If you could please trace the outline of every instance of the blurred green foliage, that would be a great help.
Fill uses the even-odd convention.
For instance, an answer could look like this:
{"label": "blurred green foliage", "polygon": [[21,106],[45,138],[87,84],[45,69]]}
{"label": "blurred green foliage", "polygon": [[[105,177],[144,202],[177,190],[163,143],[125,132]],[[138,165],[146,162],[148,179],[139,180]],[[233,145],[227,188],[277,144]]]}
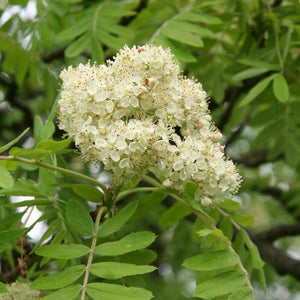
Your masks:
{"label": "blurred green foliage", "polygon": [[[184,75],[197,78],[210,96],[210,107],[215,123],[224,134],[225,151],[237,164],[244,181],[236,200],[241,203],[243,213],[254,216],[254,223],[249,229],[249,235],[257,246],[266,265],[267,297],[256,283],[262,281],[256,269],[250,274],[254,285],[257,299],[295,299],[299,290],[300,269],[290,267],[299,262],[300,208],[300,50],[300,5],[298,0],[189,0],[147,0],[109,1],[54,0],[36,1],[19,0],[0,2],[0,147],[11,141],[29,126],[30,130],[14,146],[29,148],[52,137],[58,139],[64,134],[53,125],[56,101],[60,86],[59,74],[64,67],[90,61],[100,64],[109,59],[125,44],[130,46],[151,43],[170,48],[181,65]],[[193,217],[186,218],[169,226],[161,227],[160,216],[174,203],[160,199],[151,211],[125,228],[124,233],[137,228],[154,232],[159,236],[151,248],[159,254],[154,263],[160,271],[146,275],[147,289],[152,290],[156,299],[190,299],[196,284],[196,273],[180,267],[185,259],[198,254],[200,242],[192,241],[193,228],[198,226]],[[86,203],[80,195],[80,179],[75,182],[78,186],[62,186],[68,182],[57,182],[54,173],[31,165],[19,165],[18,170],[13,162],[0,163],[1,187],[6,188],[12,185],[10,171],[16,170],[13,174],[14,180],[20,178],[14,186],[14,195],[33,195],[38,206],[49,226],[38,244],[50,237],[59,244],[64,238],[79,242],[70,225],[76,216],[67,211],[49,207],[47,202],[37,201],[45,196],[57,197],[55,184],[61,184],[59,197],[72,199],[80,210]],[[96,178],[101,172],[101,168],[95,169],[80,161],[77,153],[55,143],[55,149],[48,145],[40,146],[39,152],[34,152],[34,159],[48,151],[49,157],[43,161],[52,164],[55,151],[56,166],[66,167]],[[0,245],[2,270],[1,281],[13,281],[19,277],[19,272],[13,273],[17,265],[16,256],[20,250],[20,244],[11,243],[9,247]],[[8,196],[1,198],[1,220],[15,213]],[[28,262],[29,268],[28,278],[32,280],[50,269],[39,269],[36,262]],[[233,239],[236,233],[223,219],[222,229]],[[26,155],[26,149],[15,149],[16,153]],[[67,261],[60,261],[57,268],[63,269]],[[243,262],[247,265],[251,259],[245,254]],[[134,286],[145,286],[144,282],[135,281]],[[63,234],[58,234],[63,226],[67,226]],[[66,213],[70,222],[63,223]],[[84,231],[92,231],[90,223]],[[4,277],[11,271],[13,277]],[[249,249],[252,245],[244,241]],[[14,239],[21,232],[15,232]],[[48,262],[44,257],[42,265]]]}

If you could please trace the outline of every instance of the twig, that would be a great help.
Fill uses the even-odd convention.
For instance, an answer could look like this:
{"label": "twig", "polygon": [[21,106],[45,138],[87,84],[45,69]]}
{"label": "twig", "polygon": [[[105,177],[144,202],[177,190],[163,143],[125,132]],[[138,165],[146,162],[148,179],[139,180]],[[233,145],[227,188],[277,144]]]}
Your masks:
{"label": "twig", "polygon": [[133,189],[124,191],[118,194],[115,200],[115,202],[117,202],[131,194],[141,192],[150,192],[157,191],[160,189],[156,187],[140,187]]}
{"label": "twig", "polygon": [[255,234],[255,239],[258,241],[263,241],[272,242],[280,238],[288,236],[296,236],[300,235],[300,222],[293,224],[287,224],[275,226],[270,229],[266,231]]}
{"label": "twig", "polygon": [[83,283],[82,287],[81,300],[84,300],[85,298],[86,288],[88,281],[89,273],[89,269],[92,263],[94,252],[95,246],[96,248],[97,237],[99,226],[100,220],[103,213],[107,208],[105,207],[101,207],[98,212],[95,223],[93,235],[92,242],[89,255],[87,264]]}
{"label": "twig", "polygon": [[300,280],[300,261],[292,258],[285,253],[284,251],[276,247],[270,242],[266,241],[256,240],[256,235],[250,237],[258,248],[261,256],[265,261],[272,265],[277,272],[281,275],[285,275],[289,274],[298,280]]}

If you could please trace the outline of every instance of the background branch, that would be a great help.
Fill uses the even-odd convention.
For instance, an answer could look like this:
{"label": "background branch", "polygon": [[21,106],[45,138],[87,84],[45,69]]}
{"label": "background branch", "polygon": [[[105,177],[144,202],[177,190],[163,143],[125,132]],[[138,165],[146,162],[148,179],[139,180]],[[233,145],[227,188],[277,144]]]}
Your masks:
{"label": "background branch", "polygon": [[255,240],[259,242],[260,241],[273,242],[273,241],[283,237],[290,236],[295,236],[300,235],[300,222],[297,222],[299,223],[285,225],[281,225],[275,226],[270,229],[266,231],[255,234]]}
{"label": "background branch", "polygon": [[287,274],[292,276],[298,280],[300,280],[300,261],[292,258],[288,256],[286,252],[274,246],[271,242],[259,240],[255,240],[252,236],[252,239],[257,246],[259,250],[261,256],[263,260],[264,260],[273,266],[276,271],[281,275],[287,275]]}

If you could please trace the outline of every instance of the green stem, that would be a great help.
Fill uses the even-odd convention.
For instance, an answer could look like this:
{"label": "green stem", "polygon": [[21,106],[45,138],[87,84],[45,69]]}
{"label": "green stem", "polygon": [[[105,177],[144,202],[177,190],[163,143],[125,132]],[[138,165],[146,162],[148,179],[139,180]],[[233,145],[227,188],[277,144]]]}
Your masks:
{"label": "green stem", "polygon": [[119,193],[115,200],[115,202],[117,202],[129,195],[134,193],[143,192],[156,191],[160,189],[156,187],[141,187],[139,188],[132,189],[130,190],[126,190],[122,192]]}
{"label": "green stem", "polygon": [[36,159],[27,159],[22,157],[10,156],[0,156],[0,160],[14,161],[18,161],[24,163],[34,165],[45,168],[50,169],[79,178],[91,183],[101,188],[104,194],[108,194],[108,191],[106,187],[101,183],[95,179],[80,173],[67,169],[62,168],[60,167],[45,163]]}
{"label": "green stem", "polygon": [[[191,209],[191,211],[192,211],[205,222],[209,224],[210,225],[214,225],[213,221],[206,216],[206,215],[201,212],[197,210],[193,207],[187,202],[179,196],[174,193],[169,193],[171,192],[167,191],[168,194],[177,201],[181,203],[187,207]],[[166,188],[160,183],[151,177],[146,175],[140,175],[142,179],[156,187],[165,191],[166,191]]]}
{"label": "green stem", "polygon": [[219,207],[217,208],[220,213],[225,217],[229,218],[230,222],[233,224],[236,229],[240,230],[242,229],[240,225],[235,221],[234,220],[232,217],[220,208]]}
{"label": "green stem", "polygon": [[85,273],[84,280],[82,287],[81,300],[83,300],[85,299],[86,287],[88,283],[89,271],[89,267],[91,266],[93,258],[94,250],[96,246],[98,231],[101,217],[103,213],[104,212],[105,212],[107,208],[105,207],[101,207],[98,212],[95,222],[93,234],[92,242],[89,255]]}
{"label": "green stem", "polygon": [[[181,203],[187,207],[191,209],[191,211],[195,214],[211,227],[211,229],[215,230],[219,230],[218,229],[212,220],[207,216],[193,207],[187,202],[179,196],[174,193],[170,193],[168,192],[169,195],[177,201]],[[229,250],[237,255],[238,259],[238,263],[239,267],[241,270],[245,275],[246,280],[247,284],[252,291],[253,289],[251,283],[249,279],[247,270],[244,267],[240,259],[240,258],[231,245],[229,241],[227,245],[227,246]],[[160,183],[154,179],[146,175],[140,175],[143,180],[161,189],[162,189],[166,190],[164,186]]]}

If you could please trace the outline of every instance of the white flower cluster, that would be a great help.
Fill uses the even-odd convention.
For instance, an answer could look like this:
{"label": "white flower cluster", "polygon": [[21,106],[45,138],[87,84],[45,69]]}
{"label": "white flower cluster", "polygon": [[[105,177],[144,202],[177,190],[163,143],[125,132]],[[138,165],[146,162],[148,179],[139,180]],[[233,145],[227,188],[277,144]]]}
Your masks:
{"label": "white flower cluster", "polygon": [[14,299],[21,300],[32,300],[39,299],[41,293],[38,291],[30,289],[30,283],[24,283],[14,282],[10,285],[7,285],[7,292],[5,293],[1,293],[0,295],[0,299],[3,300],[10,300]]}
{"label": "white flower cluster", "polygon": [[63,82],[59,105],[59,112],[60,128],[66,131],[68,135],[74,138],[84,157],[92,161],[101,161],[107,170],[112,170],[116,182],[121,183],[150,169],[155,175],[163,180],[167,179],[174,189],[182,189],[186,181],[193,181],[199,186],[198,197],[204,203],[226,197],[237,191],[241,181],[234,164],[224,156],[220,142],[222,135],[212,123],[206,100],[207,96],[200,83],[193,80],[184,78],[180,73],[179,65],[173,58],[171,52],[160,47],[146,45],[129,49],[126,45],[116,56],[113,61],[107,61],[106,65],[80,65],[76,68],[69,67],[60,74]]}

